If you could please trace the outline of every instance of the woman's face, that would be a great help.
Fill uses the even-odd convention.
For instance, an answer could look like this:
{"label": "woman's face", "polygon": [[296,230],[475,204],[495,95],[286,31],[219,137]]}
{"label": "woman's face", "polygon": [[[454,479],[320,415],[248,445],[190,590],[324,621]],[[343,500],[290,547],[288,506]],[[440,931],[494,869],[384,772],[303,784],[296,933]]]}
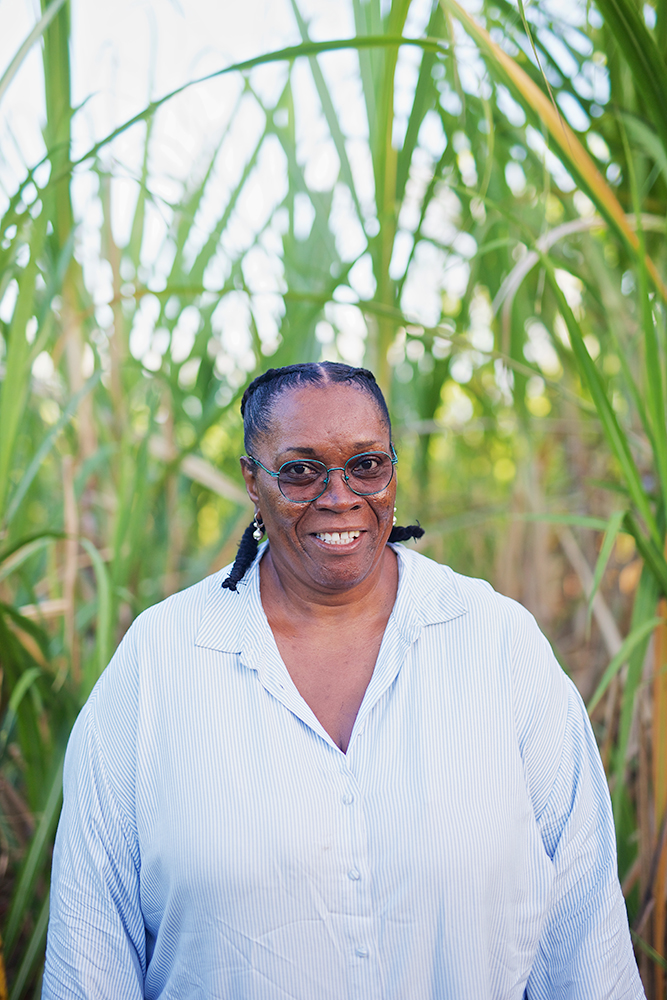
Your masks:
{"label": "woman's face", "polygon": [[[355,495],[344,482],[342,471],[331,471],[326,491],[310,503],[293,503],[281,495],[277,480],[249,461],[242,459],[242,468],[249,494],[264,522],[270,544],[270,556],[279,574],[290,576],[321,593],[337,593],[357,586],[379,569],[393,522],[396,482],[395,475],[384,491],[368,496]],[[291,389],[281,394],[272,405],[269,429],[256,440],[253,454],[268,470],[277,471],[283,463],[301,458],[318,460],[328,468],[343,467],[348,459],[363,452],[391,450],[389,430],[373,398],[362,390],[349,385],[328,384]],[[350,533],[342,545],[340,535],[344,532]]]}

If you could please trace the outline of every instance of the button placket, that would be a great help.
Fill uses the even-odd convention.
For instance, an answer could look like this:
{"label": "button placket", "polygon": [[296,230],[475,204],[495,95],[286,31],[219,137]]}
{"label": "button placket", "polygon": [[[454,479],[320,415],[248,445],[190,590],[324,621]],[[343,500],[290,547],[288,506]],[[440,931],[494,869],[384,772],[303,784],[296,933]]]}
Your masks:
{"label": "button placket", "polygon": [[[363,823],[363,817],[360,811],[359,792],[355,777],[346,761],[341,768],[341,776],[343,780],[343,788],[340,800],[343,807],[342,820],[347,830],[347,837],[348,853],[346,871],[347,879],[352,882],[360,882],[362,878],[361,870],[364,859],[364,845],[365,839],[360,828]],[[353,905],[353,911],[358,914],[359,908]],[[362,909],[364,904],[359,900]]]}
{"label": "button placket", "polygon": [[341,790],[341,816],[349,835],[347,839],[350,851],[346,859],[348,865],[340,872],[347,886],[344,891],[346,911],[353,917],[348,927],[347,940],[350,959],[362,980],[365,984],[366,995],[375,997],[381,982],[378,951],[375,945],[376,929],[373,917],[372,890],[370,872],[369,841],[363,791],[357,777],[355,763],[362,752],[358,743],[352,753],[348,752],[340,769],[343,786]]}

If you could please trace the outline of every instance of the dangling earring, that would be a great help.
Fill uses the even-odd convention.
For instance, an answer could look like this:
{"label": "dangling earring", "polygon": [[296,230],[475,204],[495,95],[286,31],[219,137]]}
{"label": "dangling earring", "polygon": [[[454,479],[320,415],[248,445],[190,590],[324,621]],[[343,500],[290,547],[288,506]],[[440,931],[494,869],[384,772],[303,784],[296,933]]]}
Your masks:
{"label": "dangling earring", "polygon": [[255,529],[253,533],[253,537],[257,543],[261,541],[265,532],[264,524],[260,514],[257,512],[254,518],[253,525]]}
{"label": "dangling earring", "polygon": [[394,508],[393,525],[396,525],[397,521],[397,517],[396,513],[397,511],[397,507],[395,506]]}

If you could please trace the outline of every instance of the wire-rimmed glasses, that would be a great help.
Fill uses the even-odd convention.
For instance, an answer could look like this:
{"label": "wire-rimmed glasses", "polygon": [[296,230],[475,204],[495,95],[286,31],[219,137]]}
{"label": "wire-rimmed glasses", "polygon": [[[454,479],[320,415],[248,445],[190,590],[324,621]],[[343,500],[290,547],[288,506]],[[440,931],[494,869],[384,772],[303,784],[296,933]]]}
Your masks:
{"label": "wire-rimmed glasses", "polygon": [[308,458],[292,460],[282,464],[277,472],[268,469],[257,459],[248,454],[249,459],[278,481],[278,487],[285,498],[294,503],[309,503],[319,498],[327,490],[331,471],[341,471],[346,484],[353,493],[360,496],[368,496],[381,492],[388,487],[393,477],[395,466],[398,460],[394,447],[391,444],[391,455],[381,451],[360,453],[349,458],[343,467],[334,467],[328,468],[320,461]]}

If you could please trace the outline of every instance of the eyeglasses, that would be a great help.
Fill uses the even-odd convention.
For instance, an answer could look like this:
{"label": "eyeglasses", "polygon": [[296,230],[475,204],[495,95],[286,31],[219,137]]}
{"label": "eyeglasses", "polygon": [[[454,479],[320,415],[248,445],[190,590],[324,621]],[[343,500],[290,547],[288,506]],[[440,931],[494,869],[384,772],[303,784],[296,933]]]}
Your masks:
{"label": "eyeglasses", "polygon": [[352,456],[343,467],[328,468],[320,461],[309,459],[301,459],[289,461],[283,464],[277,472],[267,469],[262,463],[251,455],[246,456],[253,462],[278,481],[279,489],[284,497],[294,503],[309,503],[323,495],[329,483],[329,474],[333,471],[341,471],[346,484],[353,493],[362,496],[368,496],[381,492],[390,485],[398,459],[394,448],[391,444],[391,455],[384,452],[367,452]]}

